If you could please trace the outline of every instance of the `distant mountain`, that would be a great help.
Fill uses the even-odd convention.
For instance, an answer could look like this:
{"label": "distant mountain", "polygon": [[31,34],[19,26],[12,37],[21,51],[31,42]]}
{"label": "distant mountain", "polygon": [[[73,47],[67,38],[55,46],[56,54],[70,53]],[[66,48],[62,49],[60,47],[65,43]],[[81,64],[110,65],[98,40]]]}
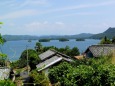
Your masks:
{"label": "distant mountain", "polygon": [[95,34],[87,33],[82,33],[77,35],[76,34],[76,38],[88,38],[94,35]]}
{"label": "distant mountain", "polygon": [[4,37],[7,41],[18,40],[32,40],[45,39],[52,39],[53,40],[63,38],[72,39],[81,38],[85,38],[83,39],[91,37],[93,34],[87,33],[80,33],[82,34],[74,35],[65,35],[59,36],[55,35],[43,36],[37,36],[23,35],[3,35],[3,39]]}
{"label": "distant mountain", "polygon": [[112,38],[115,36],[115,28],[109,27],[111,28],[108,28],[105,32],[97,34],[94,35],[89,38],[97,39],[100,39],[106,36],[111,39]]}

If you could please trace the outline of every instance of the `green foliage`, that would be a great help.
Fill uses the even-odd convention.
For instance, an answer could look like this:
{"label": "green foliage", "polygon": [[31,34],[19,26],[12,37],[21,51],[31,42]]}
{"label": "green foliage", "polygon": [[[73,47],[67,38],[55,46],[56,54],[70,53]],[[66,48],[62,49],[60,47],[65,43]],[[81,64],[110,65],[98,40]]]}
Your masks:
{"label": "green foliage", "polygon": [[19,67],[21,67],[21,68],[26,66],[27,62],[27,52],[28,54],[28,60],[29,66],[32,68],[30,69],[34,69],[36,64],[38,64],[40,61],[40,57],[39,59],[38,55],[36,51],[32,49],[27,49],[29,50],[25,50],[23,51],[19,60]]}
{"label": "green foliage", "polygon": [[6,64],[5,64],[7,59],[7,55],[2,53],[0,53],[0,65],[2,66],[6,66]]}
{"label": "green foliage", "polygon": [[4,44],[4,40],[1,35],[0,33],[0,44]]}
{"label": "green foliage", "polygon": [[3,24],[3,22],[0,22],[0,24]]}
{"label": "green foliage", "polygon": [[105,36],[101,41],[100,44],[111,44],[111,40]]}
{"label": "green foliage", "polygon": [[35,48],[38,53],[39,54],[40,54],[50,49],[53,49],[59,52],[67,55],[72,57],[80,54],[79,49],[77,47],[73,47],[71,50],[69,46],[67,46],[64,48],[59,48],[52,46],[46,47],[42,46],[42,44],[38,42],[37,41]]}
{"label": "green foliage", "polygon": [[53,84],[59,82],[60,82],[61,86],[115,86],[115,65],[111,64],[112,63],[107,61],[110,61],[109,58],[110,57],[102,57],[104,58],[92,59],[84,59],[80,61],[77,61],[71,64],[67,63],[64,63],[66,62],[59,64],[61,65],[56,66],[51,69],[50,68],[49,74],[49,78]]}
{"label": "green foliage", "polygon": [[[5,62],[7,58],[7,55],[0,52],[0,64],[1,66],[5,66]],[[0,32],[0,45],[3,45],[5,41],[2,36]],[[1,21],[0,24],[3,24]]]}
{"label": "green foliage", "polygon": [[0,86],[17,86],[10,80],[1,80],[0,82]]}
{"label": "green foliage", "polygon": [[[4,42],[3,38],[2,37],[1,32],[0,35],[0,44],[3,44]],[[3,24],[1,21],[0,24]]]}
{"label": "green foliage", "polygon": [[18,67],[19,65],[19,60],[15,61],[11,63],[10,64],[11,68],[13,68],[13,69]]}
{"label": "green foliage", "polygon": [[62,85],[63,86],[65,82],[65,79],[67,79],[67,75],[65,74],[67,74],[71,71],[73,70],[72,66],[69,64],[65,62],[62,63],[58,66],[52,68],[49,72],[49,78],[52,84],[53,83],[58,83],[56,82],[60,81]]}
{"label": "green foliage", "polygon": [[41,43],[39,42],[37,42],[35,46],[35,50],[38,52],[42,52],[43,47]]}
{"label": "green foliage", "polygon": [[35,70],[33,70],[30,75],[30,76],[33,80],[33,81],[36,85],[34,86],[49,86],[49,82],[50,84],[48,77],[44,74],[46,73],[41,72],[39,73]]}

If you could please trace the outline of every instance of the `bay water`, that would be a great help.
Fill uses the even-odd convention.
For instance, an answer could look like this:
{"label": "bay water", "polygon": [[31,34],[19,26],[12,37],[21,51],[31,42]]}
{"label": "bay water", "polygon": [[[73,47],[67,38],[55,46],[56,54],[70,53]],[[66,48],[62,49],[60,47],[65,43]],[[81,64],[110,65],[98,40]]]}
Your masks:
{"label": "bay water", "polygon": [[[31,42],[28,42],[28,40],[20,40],[18,41],[8,41],[2,46],[0,46],[0,51],[3,53],[7,54],[8,57],[10,61],[13,61],[18,60],[21,54],[25,49],[26,51],[26,48],[30,49],[34,49],[35,47],[36,42],[39,42],[36,40],[31,40]],[[59,42],[59,40],[52,40],[49,42],[42,42],[40,43],[44,46],[54,46],[58,48],[63,48],[67,46],[71,47],[69,48],[77,47],[78,47],[78,48],[81,54],[82,53],[91,45],[94,45],[99,43],[100,40],[88,39],[87,39],[84,41],[76,41],[75,39],[71,39],[71,40],[63,42]]]}

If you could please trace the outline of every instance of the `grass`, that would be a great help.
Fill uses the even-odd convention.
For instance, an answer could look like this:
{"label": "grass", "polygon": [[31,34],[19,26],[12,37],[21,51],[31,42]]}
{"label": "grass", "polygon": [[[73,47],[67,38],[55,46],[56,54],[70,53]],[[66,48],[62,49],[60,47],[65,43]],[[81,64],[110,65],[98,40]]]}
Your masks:
{"label": "grass", "polygon": [[112,58],[112,64],[115,64],[115,51],[113,51]]}

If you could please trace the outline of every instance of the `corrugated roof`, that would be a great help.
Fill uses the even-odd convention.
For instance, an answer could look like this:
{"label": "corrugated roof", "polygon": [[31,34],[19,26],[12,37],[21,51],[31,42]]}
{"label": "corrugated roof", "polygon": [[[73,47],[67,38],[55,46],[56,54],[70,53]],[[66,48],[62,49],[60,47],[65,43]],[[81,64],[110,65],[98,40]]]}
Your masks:
{"label": "corrugated roof", "polygon": [[56,54],[56,52],[51,50],[49,50],[39,55],[40,59],[43,60],[55,54]]}
{"label": "corrugated roof", "polygon": [[35,66],[39,69],[37,70],[40,71],[47,68],[52,65],[62,60],[62,57],[58,56],[53,56],[52,58],[48,59],[45,61]]}
{"label": "corrugated roof", "polygon": [[[87,50],[89,49],[92,53],[94,57],[105,56],[110,54],[114,52],[115,52],[115,45],[111,44],[106,44],[102,45],[95,45],[89,46],[89,48]],[[86,50],[86,52],[87,52],[87,51]]]}

